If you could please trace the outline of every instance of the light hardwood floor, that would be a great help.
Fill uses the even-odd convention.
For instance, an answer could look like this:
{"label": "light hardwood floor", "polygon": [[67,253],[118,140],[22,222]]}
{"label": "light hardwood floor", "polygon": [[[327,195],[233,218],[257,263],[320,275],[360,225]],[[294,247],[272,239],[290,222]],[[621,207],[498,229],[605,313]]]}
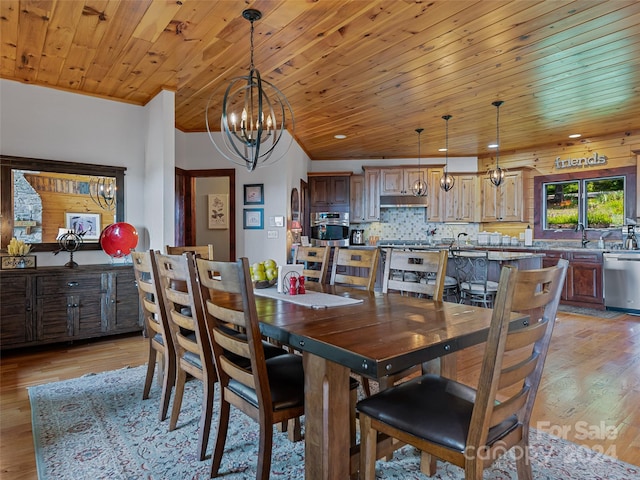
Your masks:
{"label": "light hardwood floor", "polygon": [[[560,312],[534,412],[532,426],[615,456],[624,461],[640,466],[640,339],[640,317],[626,315],[616,319],[603,319]],[[140,365],[146,361],[146,340],[137,335],[68,346],[57,346],[19,352],[3,352],[0,364],[0,477],[15,480],[37,478],[35,463],[27,387],[77,377],[84,374]],[[476,378],[482,350],[480,345],[461,353],[459,363],[460,378],[464,381],[472,384]],[[608,427],[617,429],[617,434],[605,431]]]}

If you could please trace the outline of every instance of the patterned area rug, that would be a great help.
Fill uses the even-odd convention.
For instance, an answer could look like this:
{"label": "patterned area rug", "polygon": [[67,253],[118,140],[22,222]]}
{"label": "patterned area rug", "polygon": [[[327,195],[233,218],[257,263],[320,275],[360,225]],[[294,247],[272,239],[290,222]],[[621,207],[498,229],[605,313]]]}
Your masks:
{"label": "patterned area rug", "polygon": [[[208,479],[212,446],[215,436],[215,418],[209,445],[209,458],[201,463],[196,456],[197,433],[201,390],[199,381],[188,381],[177,430],[168,432],[168,421],[158,422],[159,387],[155,384],[147,401],[141,399],[145,367],[135,367],[29,388],[37,465],[40,480],[77,479]],[[640,467],[629,465],[559,438],[535,431],[531,437],[533,474],[535,479],[596,479],[619,480],[640,479]],[[254,478],[259,433],[257,424],[232,409],[230,430],[220,472],[226,480]],[[290,443],[284,433],[274,433],[274,443],[271,479],[304,479],[304,442]],[[414,448],[406,447],[396,453],[392,462],[377,462],[378,478],[393,479],[428,479],[419,470],[419,456]],[[500,460],[485,473],[485,479],[506,480],[517,478],[513,456]],[[463,478],[462,469],[439,461],[437,479],[459,480]]]}

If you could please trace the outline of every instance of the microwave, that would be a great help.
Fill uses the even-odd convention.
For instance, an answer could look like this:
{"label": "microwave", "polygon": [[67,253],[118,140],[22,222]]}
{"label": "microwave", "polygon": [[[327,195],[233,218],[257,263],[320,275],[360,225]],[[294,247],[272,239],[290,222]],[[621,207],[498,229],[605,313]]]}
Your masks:
{"label": "microwave", "polygon": [[311,214],[310,222],[311,224],[311,232],[310,239],[313,246],[349,246],[349,213],[345,212],[315,212]]}

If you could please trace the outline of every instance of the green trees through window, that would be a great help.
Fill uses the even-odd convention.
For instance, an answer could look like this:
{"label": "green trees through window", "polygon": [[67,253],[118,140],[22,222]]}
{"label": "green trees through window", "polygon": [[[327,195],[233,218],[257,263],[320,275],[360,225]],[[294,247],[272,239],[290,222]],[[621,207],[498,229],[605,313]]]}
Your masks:
{"label": "green trees through window", "polygon": [[564,181],[543,184],[545,203],[544,230],[576,229],[579,223],[583,224],[585,228],[599,229],[618,228],[624,224],[625,214],[625,176],[614,177]]}

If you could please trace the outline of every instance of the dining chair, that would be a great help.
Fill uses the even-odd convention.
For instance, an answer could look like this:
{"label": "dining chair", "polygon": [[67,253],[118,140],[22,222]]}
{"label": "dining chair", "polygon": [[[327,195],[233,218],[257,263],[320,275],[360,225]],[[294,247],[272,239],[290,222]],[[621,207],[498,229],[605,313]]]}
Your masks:
{"label": "dining chair", "polygon": [[379,250],[376,248],[368,249],[336,248],[334,255],[330,284],[333,285],[346,285],[352,287],[363,288],[373,292],[379,260]]}
{"label": "dining chair", "polygon": [[186,252],[189,252],[206,259],[210,260],[214,260],[214,247],[211,243],[206,245],[186,246],[172,246],[166,245],[165,250],[166,254],[171,255],[180,255]]}
{"label": "dining chair", "polygon": [[143,398],[148,400],[157,362],[158,364],[158,377],[162,386],[160,401],[160,412],[159,417],[162,422],[166,419],[172,390],[176,380],[176,353],[172,335],[166,315],[162,293],[158,280],[158,274],[154,250],[147,252],[132,252],[131,254],[136,282],[139,294],[139,299],[149,345],[149,352],[145,382],[143,390]]}
{"label": "dining chair", "polygon": [[[513,266],[504,266],[501,272],[500,284],[490,325],[477,388],[473,388],[451,379],[429,374],[421,376],[360,401],[357,406],[360,416],[361,438],[360,475],[366,480],[374,480],[378,433],[383,434],[398,440],[394,449],[407,443],[422,451],[422,472],[431,477],[436,471],[436,459],[441,459],[465,469],[465,479],[481,480],[484,469],[513,447],[517,449],[516,457],[517,475],[520,480],[533,478],[529,461],[529,424],[556,318],[557,309],[569,262],[561,258],[556,266],[535,270],[519,270]],[[511,313],[516,311],[529,314],[528,326],[509,331]]]}
{"label": "dining chair", "polygon": [[488,280],[489,262],[488,257],[489,251],[467,250],[459,250],[453,249],[451,252],[454,264],[459,287],[460,303],[466,303],[481,306],[488,308],[492,307],[498,288],[498,282]]}
{"label": "dining chair", "polygon": [[[448,250],[416,251],[406,251],[389,248],[384,251],[385,256],[382,292],[387,293],[394,291],[432,299],[436,301],[443,301],[445,289],[445,280],[448,257]],[[427,362],[422,365],[417,365],[398,373],[381,378],[378,382],[381,389],[385,389],[395,384],[398,380],[414,374],[422,368],[422,373],[426,373],[430,368]]]}
{"label": "dining chair", "polygon": [[[288,432],[290,440],[299,425],[299,417],[304,414],[304,374],[301,355],[289,353],[266,359],[259,324],[259,320],[247,258],[243,257],[236,262],[219,262],[197,259],[197,274],[199,279],[201,300],[205,313],[206,325],[213,349],[221,388],[219,418],[211,469],[211,477],[218,477],[226,441],[231,405],[260,423],[260,435],[256,478],[267,480],[270,475],[273,435],[273,425],[289,422]],[[246,336],[230,335],[227,328],[223,328],[224,323],[236,325],[246,332]]]}
{"label": "dining chair", "polygon": [[448,254],[448,250],[432,251],[406,251],[389,248],[385,252],[385,257],[382,292],[387,293],[391,290],[418,296],[430,297],[437,301],[443,300]]}
{"label": "dining chair", "polygon": [[304,264],[303,275],[307,279],[313,279],[320,283],[324,283],[328,268],[329,262],[329,258],[331,247],[327,246],[296,246],[293,264]]}
{"label": "dining chair", "polygon": [[189,265],[194,263],[194,254],[190,252],[181,255],[156,255],[159,282],[164,300],[166,314],[175,345],[177,370],[174,399],[170,419],[169,430],[173,431],[176,427],[181,408],[187,374],[199,380],[203,383],[203,396],[199,426],[199,432],[197,448],[199,459],[204,460],[207,447],[212,417],[215,384],[217,378],[212,351],[207,333],[201,304],[195,301],[194,291],[189,280]]}
{"label": "dining chair", "polygon": [[[335,248],[330,285],[345,285],[351,287],[362,288],[373,292],[379,260],[379,248],[369,249]],[[367,378],[361,377],[361,382],[365,395],[369,396],[371,392],[370,382]],[[353,381],[350,385],[350,392],[355,392]],[[338,273],[340,269],[345,269],[345,273]]]}

